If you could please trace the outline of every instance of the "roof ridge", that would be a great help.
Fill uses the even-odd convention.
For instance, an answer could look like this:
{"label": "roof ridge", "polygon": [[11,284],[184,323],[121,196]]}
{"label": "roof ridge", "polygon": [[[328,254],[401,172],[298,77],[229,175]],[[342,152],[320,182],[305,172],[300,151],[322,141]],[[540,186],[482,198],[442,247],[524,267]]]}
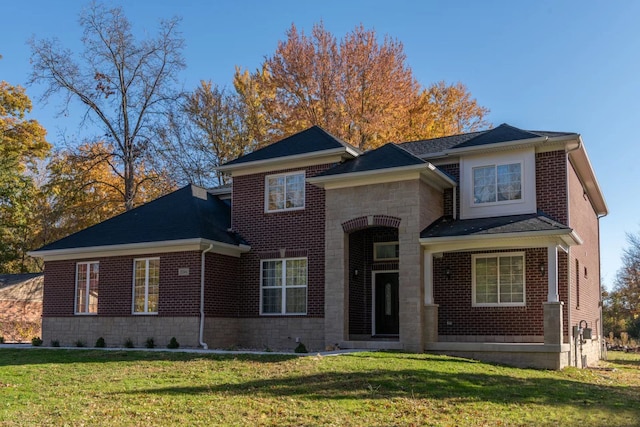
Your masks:
{"label": "roof ridge", "polygon": [[418,160],[422,162],[423,163],[427,163],[425,160],[418,157],[406,149],[400,146],[400,145],[393,142],[390,142],[378,148],[381,148],[387,145],[391,145],[392,146],[396,149],[401,151],[402,153]]}
{"label": "roof ridge", "polygon": [[434,141],[449,138],[453,138],[468,135],[485,133],[494,130],[493,129],[488,129],[477,131],[460,133],[431,138],[422,139],[400,142],[396,143],[396,145],[401,145],[422,142]]}

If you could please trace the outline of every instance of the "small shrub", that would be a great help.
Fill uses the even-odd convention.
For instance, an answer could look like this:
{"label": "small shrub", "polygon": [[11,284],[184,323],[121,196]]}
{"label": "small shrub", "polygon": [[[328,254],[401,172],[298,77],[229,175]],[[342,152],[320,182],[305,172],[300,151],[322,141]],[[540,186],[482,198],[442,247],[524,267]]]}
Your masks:
{"label": "small shrub", "polygon": [[305,345],[301,342],[300,342],[296,348],[294,350],[295,353],[308,353],[308,351]]}
{"label": "small shrub", "polygon": [[147,338],[145,345],[147,349],[148,348],[150,349],[155,348],[155,346],[154,339],[152,338]]}
{"label": "small shrub", "polygon": [[85,343],[81,340],[78,340],[74,342],[75,346],[81,348],[81,347],[85,347]]}
{"label": "small shrub", "polygon": [[59,340],[51,340],[51,347],[60,347],[60,343]]}
{"label": "small shrub", "polygon": [[41,346],[43,344],[43,340],[39,337],[33,337],[31,341],[32,345],[35,346]]}
{"label": "small shrub", "polygon": [[129,338],[125,341],[124,346],[126,348],[134,348],[134,344],[131,338]]}
{"label": "small shrub", "polygon": [[95,346],[97,348],[102,348],[106,347],[106,343],[103,337],[99,337],[96,341]]}
{"label": "small shrub", "polygon": [[3,336],[0,336],[0,344],[4,344],[5,342],[5,340]]}
{"label": "small shrub", "polygon": [[175,337],[172,337],[168,345],[167,344],[167,348],[171,349],[175,349],[179,348],[179,344],[176,339]]}

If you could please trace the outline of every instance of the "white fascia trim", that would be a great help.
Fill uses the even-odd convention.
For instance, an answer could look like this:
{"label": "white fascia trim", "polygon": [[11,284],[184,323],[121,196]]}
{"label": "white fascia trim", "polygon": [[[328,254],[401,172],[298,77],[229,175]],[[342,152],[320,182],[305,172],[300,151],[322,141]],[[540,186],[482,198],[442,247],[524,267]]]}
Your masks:
{"label": "white fascia trim", "polygon": [[452,187],[458,184],[430,163],[427,162],[423,164],[403,166],[394,168],[389,168],[324,176],[319,176],[307,178],[307,182],[326,189],[330,189],[356,186],[413,179],[418,179],[423,172],[439,180],[442,187]]}
{"label": "white fascia trim", "polygon": [[359,155],[356,151],[347,147],[341,147],[337,148],[288,156],[284,156],[235,164],[218,166],[214,169],[221,172],[230,172],[233,176],[233,172],[245,169],[252,169],[277,164],[279,169],[287,169],[287,163],[298,162],[304,160],[317,159],[325,157],[330,157],[345,154],[355,157]]}
{"label": "white fascia trim", "polygon": [[608,208],[600,186],[594,172],[592,165],[584,147],[581,137],[579,137],[578,142],[579,146],[572,150],[568,150],[569,159],[573,165],[593,204],[594,208],[599,216],[604,216],[608,214]]}
{"label": "white fascia trim", "polygon": [[166,241],[148,242],[102,246],[97,246],[78,248],[59,249],[40,251],[34,251],[28,252],[29,256],[42,258],[45,261],[56,261],[74,259],[80,259],[117,256],[139,255],[153,253],[164,253],[188,251],[200,251],[206,249],[209,245],[213,245],[211,252],[229,256],[240,257],[241,254],[249,251],[250,247],[246,245],[234,245],[226,243],[213,241],[206,239],[196,238],[194,239],[186,239]]}
{"label": "white fascia trim", "polygon": [[428,247],[430,252],[443,252],[479,249],[514,248],[526,248],[530,247],[555,245],[570,246],[580,245],[584,242],[574,230],[559,231],[551,230],[539,231],[506,233],[479,235],[472,235],[441,237],[421,238],[418,240],[423,247]]}

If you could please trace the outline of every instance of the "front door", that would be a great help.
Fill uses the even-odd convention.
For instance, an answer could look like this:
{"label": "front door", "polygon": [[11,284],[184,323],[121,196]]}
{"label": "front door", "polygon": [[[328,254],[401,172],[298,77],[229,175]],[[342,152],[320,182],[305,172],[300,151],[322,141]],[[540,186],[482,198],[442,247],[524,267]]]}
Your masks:
{"label": "front door", "polygon": [[399,272],[377,272],[374,276],[374,335],[399,335]]}

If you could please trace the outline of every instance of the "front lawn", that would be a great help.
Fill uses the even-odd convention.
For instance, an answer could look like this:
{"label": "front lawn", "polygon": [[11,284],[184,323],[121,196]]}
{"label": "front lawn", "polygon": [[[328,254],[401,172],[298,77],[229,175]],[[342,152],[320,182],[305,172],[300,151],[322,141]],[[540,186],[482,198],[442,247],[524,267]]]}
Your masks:
{"label": "front lawn", "polygon": [[461,426],[538,425],[623,426],[640,425],[640,356],[609,353],[613,360],[606,364],[615,371],[567,369],[561,372],[509,368],[462,359],[422,354],[384,353],[361,353],[332,357],[320,357],[211,355],[159,352],[31,349],[26,350],[1,349],[0,354],[0,425],[106,425],[110,426],[131,425],[303,425],[368,426],[411,425]]}

